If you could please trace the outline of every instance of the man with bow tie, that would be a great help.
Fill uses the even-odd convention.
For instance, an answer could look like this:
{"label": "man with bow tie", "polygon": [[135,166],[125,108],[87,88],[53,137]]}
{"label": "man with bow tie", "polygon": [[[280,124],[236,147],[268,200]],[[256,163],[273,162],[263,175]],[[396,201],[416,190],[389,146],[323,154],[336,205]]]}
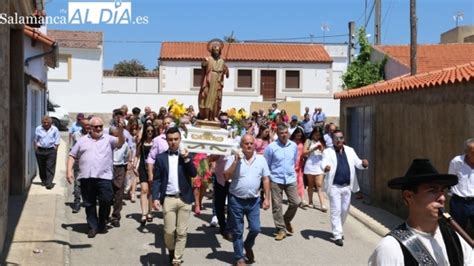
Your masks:
{"label": "man with bow tie", "polygon": [[191,210],[191,206],[194,201],[191,178],[196,176],[197,172],[187,150],[180,151],[179,147],[181,140],[181,135],[178,127],[172,127],[167,130],[166,135],[166,139],[169,147],[168,151],[158,155],[155,160],[152,190],[153,205],[156,210],[163,208],[164,224],[164,241],[169,253],[170,264],[175,265],[181,265],[187,237],[187,231]]}

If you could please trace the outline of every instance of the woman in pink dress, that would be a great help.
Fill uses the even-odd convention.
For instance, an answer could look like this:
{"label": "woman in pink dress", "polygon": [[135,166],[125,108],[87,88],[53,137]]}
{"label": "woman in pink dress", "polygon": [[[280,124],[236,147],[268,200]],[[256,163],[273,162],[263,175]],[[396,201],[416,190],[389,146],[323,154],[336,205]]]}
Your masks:
{"label": "woman in pink dress", "polygon": [[270,143],[272,140],[270,136],[270,128],[266,125],[260,125],[258,132],[258,134],[255,140],[255,149],[258,155],[259,154],[263,154],[265,149]]}
{"label": "woman in pink dress", "polygon": [[296,143],[297,147],[297,159],[295,164],[295,168],[297,180],[297,192],[300,199],[300,208],[306,210],[306,203],[304,200],[305,189],[304,188],[303,172],[304,162],[303,151],[305,140],[305,135],[303,130],[301,127],[297,127],[292,134],[289,139]]}

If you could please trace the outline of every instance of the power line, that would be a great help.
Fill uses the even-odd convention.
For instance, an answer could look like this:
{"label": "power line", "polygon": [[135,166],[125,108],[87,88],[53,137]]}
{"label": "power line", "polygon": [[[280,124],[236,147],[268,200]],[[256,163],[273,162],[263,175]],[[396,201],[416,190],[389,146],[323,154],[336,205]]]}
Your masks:
{"label": "power line", "polygon": [[367,28],[367,26],[370,20],[372,14],[374,10],[375,4],[375,0],[374,2],[371,9],[368,17],[366,22],[365,23],[364,28]]}
{"label": "power line", "polygon": [[[384,34],[382,38],[383,38],[384,42],[385,42],[389,26],[388,28],[388,24],[389,25],[391,20],[391,16],[389,16],[393,2],[393,0],[391,0],[389,3],[389,5],[382,20],[382,25],[384,25]],[[385,20],[387,19],[388,16],[388,21],[386,26],[385,24]]]}

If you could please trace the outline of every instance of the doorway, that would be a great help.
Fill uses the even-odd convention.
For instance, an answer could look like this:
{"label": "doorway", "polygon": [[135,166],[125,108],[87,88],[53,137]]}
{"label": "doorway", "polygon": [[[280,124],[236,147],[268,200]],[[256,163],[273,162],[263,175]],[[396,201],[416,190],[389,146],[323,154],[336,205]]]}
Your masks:
{"label": "doorway", "polygon": [[264,101],[275,101],[276,97],[276,71],[274,70],[261,70],[260,75],[261,76],[260,83],[260,91]]}

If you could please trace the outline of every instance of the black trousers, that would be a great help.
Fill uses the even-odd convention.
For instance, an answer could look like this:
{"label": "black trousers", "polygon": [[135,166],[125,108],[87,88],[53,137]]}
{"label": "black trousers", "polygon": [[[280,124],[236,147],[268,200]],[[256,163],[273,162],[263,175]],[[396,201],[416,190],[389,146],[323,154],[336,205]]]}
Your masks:
{"label": "black trousers", "polygon": [[[112,180],[109,180],[97,178],[89,178],[85,179],[80,179],[81,183],[81,192],[86,213],[87,218],[87,222],[90,229],[97,230],[101,230],[106,228],[106,221],[108,218],[110,213],[113,195]],[[99,211],[97,216],[97,208],[96,206],[98,200],[99,206]]]}
{"label": "black trousers", "polygon": [[57,150],[54,148],[44,149],[39,147],[35,154],[39,170],[40,180],[41,178],[42,183],[44,186],[48,186],[52,184],[54,178],[55,172],[56,163],[57,155]]}
{"label": "black trousers", "polygon": [[223,186],[217,182],[217,178],[214,178],[214,204],[216,216],[217,217],[220,229],[221,232],[225,232],[229,231],[229,230],[226,218],[225,207],[225,202],[229,195],[229,188],[230,184],[229,182],[225,182],[225,186]]}

